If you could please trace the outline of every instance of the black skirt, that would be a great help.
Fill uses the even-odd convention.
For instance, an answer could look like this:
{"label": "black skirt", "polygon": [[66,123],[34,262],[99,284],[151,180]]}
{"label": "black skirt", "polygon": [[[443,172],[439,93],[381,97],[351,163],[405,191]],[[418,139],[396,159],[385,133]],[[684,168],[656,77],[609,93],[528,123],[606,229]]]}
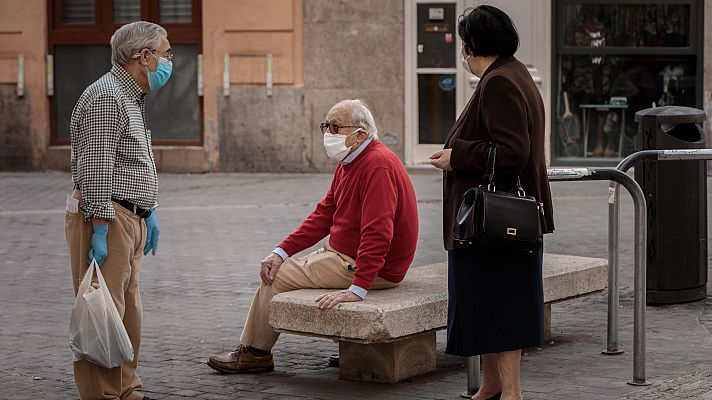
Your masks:
{"label": "black skirt", "polygon": [[463,356],[471,356],[540,346],[543,342],[543,310],[542,249],[533,252],[468,248],[448,251],[448,320],[446,353]]}

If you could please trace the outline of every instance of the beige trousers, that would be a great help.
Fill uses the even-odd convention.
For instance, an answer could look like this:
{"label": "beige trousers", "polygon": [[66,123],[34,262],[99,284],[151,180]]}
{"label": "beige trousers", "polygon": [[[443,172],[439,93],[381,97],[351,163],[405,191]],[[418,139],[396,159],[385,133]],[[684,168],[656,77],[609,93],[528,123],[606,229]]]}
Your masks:
{"label": "beige trousers", "polygon": [[[142,383],[136,372],[141,336],[142,308],[139,290],[139,278],[142,253],[146,235],[146,224],[135,214],[118,205],[114,204],[116,212],[115,220],[110,223],[107,239],[108,256],[100,268],[119,313],[122,317],[126,329],[134,349],[134,360],[119,367],[110,369],[104,368],[85,360],[74,362],[74,378],[81,400],[98,399],[142,400]],[[82,213],[73,213],[65,212],[65,232],[70,254],[73,283],[75,296],[84,274],[88,268],[87,256],[91,246],[92,226],[91,222],[86,222]],[[76,189],[71,196],[80,200],[81,194]]]}
{"label": "beige trousers", "polygon": [[[264,350],[271,350],[279,337],[279,333],[274,331],[268,322],[270,301],[276,294],[299,289],[314,288],[337,289],[346,289],[351,285],[356,267],[355,261],[351,257],[337,252],[327,243],[324,248],[318,250],[302,258],[288,258],[280,267],[272,285],[266,285],[262,283],[255,293],[252,303],[240,340],[241,344]],[[388,281],[380,277],[376,277],[370,289],[385,289],[395,287],[400,284]]]}

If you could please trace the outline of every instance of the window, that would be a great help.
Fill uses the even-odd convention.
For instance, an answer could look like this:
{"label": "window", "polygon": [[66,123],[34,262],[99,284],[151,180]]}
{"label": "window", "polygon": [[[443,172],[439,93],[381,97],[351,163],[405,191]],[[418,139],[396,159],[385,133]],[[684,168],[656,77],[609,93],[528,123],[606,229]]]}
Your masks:
{"label": "window", "polygon": [[557,3],[555,10],[555,86],[552,111],[554,110],[552,144],[553,163],[563,164],[590,163],[612,164],[634,151],[634,140],[638,127],[634,120],[635,112],[655,106],[674,105],[698,107],[702,99],[701,86],[702,2],[693,0],[648,2],[624,0],[615,2],[609,1],[565,0]]}
{"label": "window", "polygon": [[84,25],[88,24],[93,25],[96,23],[95,14],[95,5],[94,0],[66,0],[62,2],[61,15],[62,24],[80,24]]}
{"label": "window", "polygon": [[198,95],[197,81],[198,57],[201,51],[201,0],[48,0],[49,12],[48,44],[50,53],[54,59],[54,95],[50,98],[51,108],[51,144],[67,144],[69,140],[69,123],[74,105],[85,88],[111,69],[109,40],[114,31],[123,24],[140,20],[156,22],[165,27],[174,53],[172,77],[164,88],[148,94],[146,116],[147,128],[151,130],[154,144],[161,145],[202,145],[202,99]]}

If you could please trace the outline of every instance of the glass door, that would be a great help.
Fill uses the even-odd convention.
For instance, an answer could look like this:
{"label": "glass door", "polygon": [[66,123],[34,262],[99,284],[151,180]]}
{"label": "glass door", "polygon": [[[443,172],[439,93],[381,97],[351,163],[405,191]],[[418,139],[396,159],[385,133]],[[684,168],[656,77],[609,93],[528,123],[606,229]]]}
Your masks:
{"label": "glass door", "polygon": [[410,10],[406,10],[406,17],[409,28],[406,32],[406,55],[409,59],[406,63],[406,162],[411,163],[427,163],[429,155],[443,147],[447,135],[464,103],[461,86],[462,72],[457,69],[459,42],[456,31],[457,19],[464,7],[456,1],[442,1],[432,0],[412,2]]}

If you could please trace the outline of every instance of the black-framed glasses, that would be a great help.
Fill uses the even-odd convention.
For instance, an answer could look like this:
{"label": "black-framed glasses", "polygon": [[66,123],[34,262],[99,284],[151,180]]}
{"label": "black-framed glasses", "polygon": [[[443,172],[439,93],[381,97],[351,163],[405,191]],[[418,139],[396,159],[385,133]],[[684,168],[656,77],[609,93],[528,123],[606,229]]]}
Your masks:
{"label": "black-framed glasses", "polygon": [[325,134],[327,130],[332,134],[338,134],[339,129],[344,128],[362,128],[359,126],[344,126],[334,123],[324,122],[320,124],[321,134]]}

